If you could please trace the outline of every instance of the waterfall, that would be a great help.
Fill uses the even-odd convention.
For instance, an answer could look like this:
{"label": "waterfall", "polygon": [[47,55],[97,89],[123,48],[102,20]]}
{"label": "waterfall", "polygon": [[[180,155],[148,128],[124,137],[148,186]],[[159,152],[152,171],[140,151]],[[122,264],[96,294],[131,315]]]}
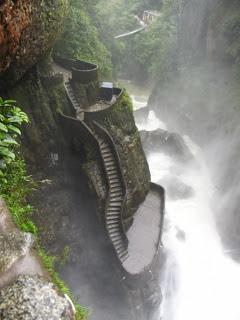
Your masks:
{"label": "waterfall", "polygon": [[[215,192],[208,166],[201,148],[192,141],[190,137],[184,136],[184,140],[194,156],[195,162],[185,165],[160,151],[148,154],[148,160],[152,177],[152,181],[160,183],[166,188],[166,217],[163,238],[163,244],[167,253],[166,263],[161,271],[161,286],[164,298],[158,320],[226,320],[240,320],[240,311],[238,299],[238,293],[240,285],[240,266],[225,254],[215,223],[214,211],[211,207],[211,201]],[[179,180],[193,189],[192,196],[186,197],[172,198],[168,191],[168,187],[163,184],[169,178]],[[150,131],[160,127],[168,128],[152,111],[144,126],[142,121],[138,126],[142,129]]]}

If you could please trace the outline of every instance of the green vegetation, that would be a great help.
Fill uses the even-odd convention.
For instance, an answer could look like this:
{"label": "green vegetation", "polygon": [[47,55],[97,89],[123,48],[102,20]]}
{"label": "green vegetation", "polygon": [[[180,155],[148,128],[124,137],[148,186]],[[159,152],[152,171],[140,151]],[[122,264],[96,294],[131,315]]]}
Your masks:
{"label": "green vegetation", "polygon": [[[21,124],[28,121],[28,117],[20,108],[15,106],[15,101],[9,100],[4,100],[0,98],[1,109],[0,110],[0,162],[6,164],[1,166],[1,175],[0,194],[4,199],[12,215],[14,221],[21,231],[33,233],[36,237],[38,255],[42,258],[42,261],[44,266],[50,275],[53,282],[59,290],[60,292],[68,294],[74,302],[77,313],[76,316],[76,320],[85,320],[88,315],[88,311],[75,302],[70,292],[55,270],[55,264],[57,258],[49,255],[41,248],[38,236],[38,229],[32,220],[32,214],[34,209],[27,201],[27,196],[36,189],[36,184],[31,177],[27,175],[26,165],[20,154],[20,145],[17,139],[21,133],[20,128]],[[69,248],[64,248],[60,263],[65,263],[69,252]]]}
{"label": "green vegetation", "polygon": [[123,95],[121,99],[121,103],[119,105],[122,111],[122,108],[126,108],[127,109],[131,112],[133,112],[133,105],[131,97],[129,95],[125,89],[124,90]]}
{"label": "green vegetation", "polygon": [[55,284],[60,291],[61,293],[66,294],[71,298],[74,303],[76,310],[76,320],[84,320],[88,317],[89,313],[89,311],[77,303],[75,301],[70,291],[66,286],[64,282],[61,279],[59,275],[55,270],[55,267],[56,257],[48,255],[47,255],[43,249],[39,247],[38,252],[39,255],[42,259],[43,264],[46,269],[50,275],[54,284]]}
{"label": "green vegetation", "polygon": [[[176,0],[151,1],[137,0],[117,0],[119,1],[112,0],[108,1],[107,7],[104,0],[100,0],[95,7],[95,22],[99,31],[102,40],[111,52],[114,70],[124,77],[142,79],[146,80],[158,78],[160,73],[162,78],[170,68],[174,60],[173,53],[173,49],[176,44]],[[113,36],[139,28],[139,24],[135,17],[137,14],[140,18],[145,10],[156,10],[161,14],[156,20],[147,30],[135,35],[119,39],[113,39]]]}
{"label": "green vegetation", "polygon": [[8,167],[5,171],[3,176],[6,182],[2,184],[0,188],[0,195],[4,198],[13,217],[14,221],[22,231],[30,232],[36,235],[38,230],[34,223],[32,222],[31,217],[33,210],[32,206],[28,204],[26,200],[26,196],[30,194],[34,189],[35,185],[32,179],[27,175],[25,163],[20,157],[19,150],[16,155],[16,159],[10,163]]}
{"label": "green vegetation", "polygon": [[24,122],[28,122],[28,118],[26,114],[22,112],[20,108],[16,106],[16,102],[12,100],[3,100],[0,96],[0,184],[7,183],[6,174],[4,177],[4,172],[11,163],[15,158],[15,150],[18,150],[19,144],[17,140],[21,133],[19,128]]}
{"label": "green vegetation", "polygon": [[61,37],[58,41],[55,46],[55,52],[64,56],[71,58],[75,58],[93,62],[98,64],[103,77],[111,79],[112,75],[111,55],[99,38],[98,32],[94,24],[90,15],[91,10],[93,5],[89,5],[82,0],[70,0],[70,5],[68,17],[67,17],[64,30]]}
{"label": "green vegetation", "polygon": [[[70,6],[69,13],[62,36],[56,44],[55,51],[60,54],[72,58],[77,58],[97,63],[99,64],[102,77],[111,79],[112,75],[112,71],[115,78],[120,75],[125,77],[142,79],[146,80],[158,78],[160,73],[163,78],[166,72],[171,68],[174,59],[173,54],[173,49],[176,44],[176,0],[154,0],[150,1],[140,0],[109,0],[107,3],[103,0],[87,2],[86,0],[70,0]],[[135,35],[120,39],[114,39],[113,36],[139,28],[139,23],[135,16],[141,16],[145,10],[157,10],[161,14],[147,30]]]}

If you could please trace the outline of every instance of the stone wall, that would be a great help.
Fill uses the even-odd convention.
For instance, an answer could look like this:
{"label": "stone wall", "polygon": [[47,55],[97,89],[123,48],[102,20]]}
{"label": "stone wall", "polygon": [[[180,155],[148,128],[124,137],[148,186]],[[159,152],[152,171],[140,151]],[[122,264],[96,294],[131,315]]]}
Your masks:
{"label": "stone wall", "polygon": [[2,320],[19,319],[29,320],[36,319],[40,319],[43,317],[49,317],[49,319],[62,319],[69,320],[74,319],[74,311],[70,302],[66,297],[60,295],[58,291],[53,284],[49,281],[50,277],[42,266],[41,261],[34,250],[34,244],[35,240],[33,235],[28,233],[20,232],[14,224],[3,200],[0,197],[0,317]]}

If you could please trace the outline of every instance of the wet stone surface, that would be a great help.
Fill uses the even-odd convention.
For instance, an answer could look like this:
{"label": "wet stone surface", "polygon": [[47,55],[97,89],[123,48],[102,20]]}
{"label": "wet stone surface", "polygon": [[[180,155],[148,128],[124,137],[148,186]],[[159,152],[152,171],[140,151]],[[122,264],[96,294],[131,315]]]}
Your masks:
{"label": "wet stone surface", "polygon": [[10,268],[15,262],[23,256],[27,254],[31,248],[34,242],[34,237],[30,234],[26,233],[22,233],[18,231],[14,231],[7,234],[1,234],[0,237],[0,273],[4,272]]}
{"label": "wet stone surface", "polygon": [[38,276],[29,276],[25,275],[19,277],[14,283],[0,291],[0,320],[45,320],[49,319],[54,320],[67,320],[74,319],[72,308],[70,304],[66,298],[59,296],[53,284]]}
{"label": "wet stone surface", "polygon": [[141,273],[144,269],[150,265],[154,258],[156,254],[158,245],[158,241],[160,232],[161,219],[162,219],[160,212],[161,204],[161,200],[157,191],[150,190],[144,202],[140,206],[136,214],[135,215],[133,223],[129,230],[128,229],[127,235],[129,242],[128,250],[129,252],[129,258],[123,263],[124,267],[129,273],[134,274]]}

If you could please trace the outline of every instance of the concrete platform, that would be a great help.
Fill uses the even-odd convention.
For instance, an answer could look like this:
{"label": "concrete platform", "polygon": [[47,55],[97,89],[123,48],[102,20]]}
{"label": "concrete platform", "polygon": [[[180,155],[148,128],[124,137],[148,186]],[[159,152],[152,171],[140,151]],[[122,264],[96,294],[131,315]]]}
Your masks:
{"label": "concrete platform", "polygon": [[129,254],[129,258],[124,262],[123,266],[128,273],[133,274],[138,274],[144,271],[144,269],[150,266],[156,255],[158,250],[161,234],[163,215],[162,209],[163,207],[162,199],[159,192],[152,187],[146,198],[139,208],[135,216],[133,224],[127,232],[127,236],[129,241],[128,250]]}

